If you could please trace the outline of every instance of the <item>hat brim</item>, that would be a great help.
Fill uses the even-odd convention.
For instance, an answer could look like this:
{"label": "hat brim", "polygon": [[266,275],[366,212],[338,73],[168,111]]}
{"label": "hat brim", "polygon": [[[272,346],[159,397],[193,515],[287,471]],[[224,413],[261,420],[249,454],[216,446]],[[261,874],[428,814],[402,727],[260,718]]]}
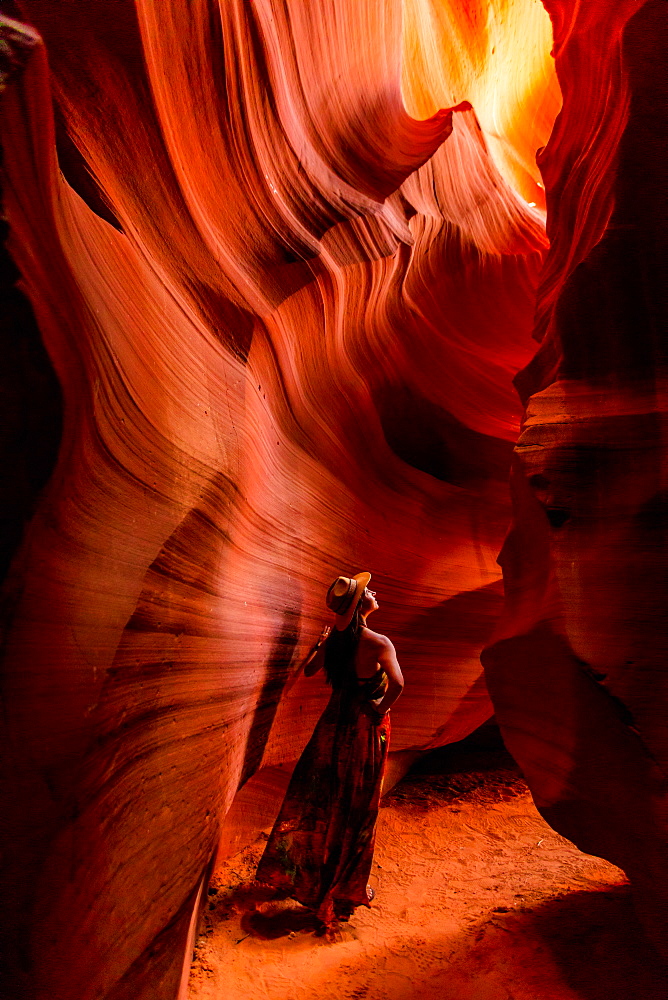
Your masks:
{"label": "hat brim", "polygon": [[342,631],[347,628],[351,621],[360,599],[371,578],[371,574],[367,572],[362,572],[351,577],[356,583],[356,590],[348,609],[344,614],[340,614],[335,615],[335,629]]}

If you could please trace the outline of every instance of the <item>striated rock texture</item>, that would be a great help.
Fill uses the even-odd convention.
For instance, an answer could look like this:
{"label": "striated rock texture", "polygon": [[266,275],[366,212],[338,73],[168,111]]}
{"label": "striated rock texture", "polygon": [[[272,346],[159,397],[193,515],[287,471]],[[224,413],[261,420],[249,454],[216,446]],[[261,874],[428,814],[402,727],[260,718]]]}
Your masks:
{"label": "striated rock texture", "polygon": [[[535,289],[546,246],[543,191],[534,159],[559,108],[549,17],[535,0],[308,0],[95,0],[18,0],[1,8],[33,25],[45,42],[16,56],[17,28],[3,21],[3,51],[15,75],[2,98],[3,186],[11,252],[60,387],[63,406],[48,369],[12,402],[14,425],[44,429],[44,456],[21,511],[15,499],[3,604],[3,816],[6,824],[1,916],[12,996],[66,1000],[160,1000],[178,995],[198,900],[223,832],[222,850],[235,830],[222,824],[239,790],[254,774],[271,802],[273,773],[298,758],[328,694],[320,680],[300,677],[295,665],[327,619],[322,597],[333,575],[369,567],[382,603],[377,625],[395,638],[408,686],[392,720],[395,752],[438,746],[466,735],[492,713],[478,658],[501,608],[501,581],[496,559],[511,513],[506,477],[521,411],[511,378],[531,360]],[[578,245],[581,260],[598,235],[588,232]]]}
{"label": "striated rock texture", "polygon": [[488,685],[507,745],[522,766],[541,812],[553,826],[587,852],[604,857],[625,869],[634,885],[637,909],[658,949],[668,955],[666,915],[668,911],[668,732],[666,718],[668,633],[667,468],[668,369],[667,364],[668,227],[666,149],[668,18],[665,3],[570,4],[547,2],[554,26],[556,66],[565,105],[540,160],[547,193],[549,249],[538,295],[537,322],[542,343],[538,354],[516,381],[527,399],[525,419],[513,462],[514,521],[501,556],[507,598],[502,620],[484,657]]}

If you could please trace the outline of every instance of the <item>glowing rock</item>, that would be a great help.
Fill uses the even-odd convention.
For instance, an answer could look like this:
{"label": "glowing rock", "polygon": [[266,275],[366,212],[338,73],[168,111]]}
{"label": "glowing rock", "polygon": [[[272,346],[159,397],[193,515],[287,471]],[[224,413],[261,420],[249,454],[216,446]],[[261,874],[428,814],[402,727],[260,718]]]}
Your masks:
{"label": "glowing rock", "polygon": [[[445,94],[412,59],[418,36],[403,35],[400,0],[226,2],[213,18],[208,1],[19,3],[46,41],[58,114],[58,164],[45,53],[40,48],[4,98],[5,194],[14,254],[63,391],[64,426],[58,463],[12,568],[13,596],[5,645],[8,787],[14,826],[15,880],[4,887],[14,906],[4,912],[19,957],[30,922],[29,972],[15,959],[13,991],[68,1000],[171,997],[178,990],[198,893],[215,853],[222,822],[241,784],[259,770],[291,764],[307,741],[327,693],[319,680],[299,677],[294,666],[323,624],[325,587],[341,569],[371,568],[382,606],[377,625],[395,638],[408,685],[393,720],[395,752],[438,745],[463,737],[491,713],[477,657],[501,605],[498,551],[510,516],[506,474],[521,410],[510,380],[531,357],[534,291],[546,241],[529,167],[534,147],[545,142],[558,97],[549,69],[549,37],[532,3],[511,5],[510,26],[529,10],[531,58],[524,63],[522,33],[494,28],[504,66],[513,66],[508,111],[499,117],[489,45],[476,49],[477,24],[461,24],[473,54]],[[520,106],[535,89],[537,114],[524,129]]]}

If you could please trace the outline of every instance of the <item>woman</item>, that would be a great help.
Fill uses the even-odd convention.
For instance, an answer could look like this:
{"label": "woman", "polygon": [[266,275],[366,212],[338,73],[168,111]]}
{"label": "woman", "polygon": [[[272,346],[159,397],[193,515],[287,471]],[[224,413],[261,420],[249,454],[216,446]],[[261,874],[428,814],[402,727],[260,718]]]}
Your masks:
{"label": "woman", "polygon": [[392,642],[367,627],[366,617],[378,608],[375,593],[367,589],[371,574],[362,572],[351,578],[339,576],[329,589],[326,604],[335,614],[335,630],[326,627],[303,663],[307,677],[323,668],[332,696],[296,766],[281,809],[259,865],[256,878],[312,909],[328,930],[335,930],[338,920],[347,920],[357,905],[369,905],[374,894],[368,883],[374,848],[375,828],[390,732],[389,710],[403,690],[403,679]]}

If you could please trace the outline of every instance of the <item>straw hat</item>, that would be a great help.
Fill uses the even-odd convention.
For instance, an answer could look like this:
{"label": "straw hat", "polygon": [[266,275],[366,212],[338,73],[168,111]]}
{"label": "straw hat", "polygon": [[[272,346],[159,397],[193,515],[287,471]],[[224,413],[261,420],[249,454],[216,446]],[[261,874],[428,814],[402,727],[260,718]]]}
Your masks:
{"label": "straw hat", "polygon": [[336,614],[335,626],[337,630],[344,630],[350,623],[358,603],[371,578],[371,574],[367,572],[361,572],[352,577],[339,576],[332,584],[327,592],[326,603],[328,608]]}

